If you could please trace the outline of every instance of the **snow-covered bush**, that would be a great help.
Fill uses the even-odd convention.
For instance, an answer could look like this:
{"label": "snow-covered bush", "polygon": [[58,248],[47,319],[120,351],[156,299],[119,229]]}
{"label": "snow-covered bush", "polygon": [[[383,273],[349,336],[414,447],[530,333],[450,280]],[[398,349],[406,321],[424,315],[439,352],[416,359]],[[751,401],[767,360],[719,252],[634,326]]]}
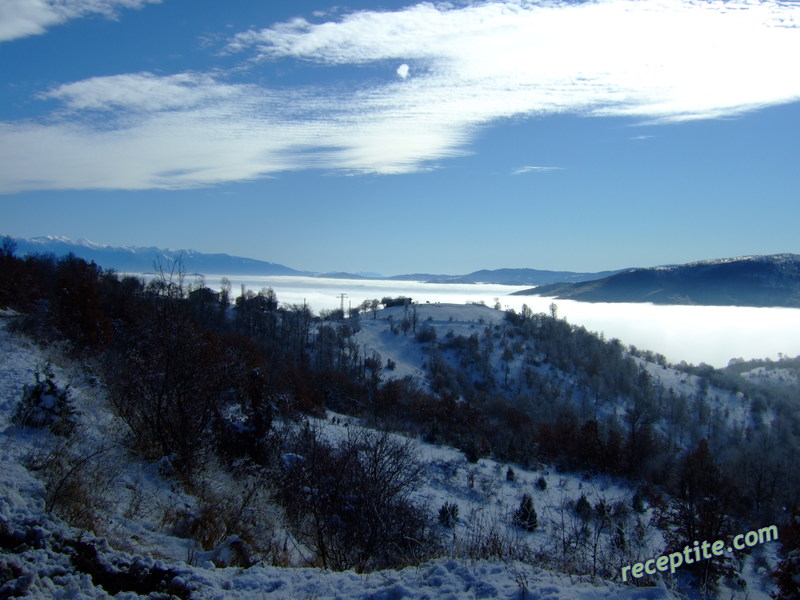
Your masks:
{"label": "snow-covered bush", "polygon": [[23,395],[11,420],[18,425],[39,428],[47,428],[56,435],[68,436],[74,431],[76,424],[76,413],[70,395],[69,386],[63,389],[59,388],[54,381],[52,366],[48,363],[43,370],[43,374],[39,371],[35,372],[36,383],[31,386],[25,385]]}

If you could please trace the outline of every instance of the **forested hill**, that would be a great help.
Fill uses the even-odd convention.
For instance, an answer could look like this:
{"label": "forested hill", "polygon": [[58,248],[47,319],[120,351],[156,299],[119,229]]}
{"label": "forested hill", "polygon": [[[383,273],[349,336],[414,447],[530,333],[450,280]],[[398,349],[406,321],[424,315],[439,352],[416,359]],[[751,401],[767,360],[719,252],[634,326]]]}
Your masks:
{"label": "forested hill", "polygon": [[592,281],[577,283],[555,283],[517,292],[518,295],[537,295],[591,302],[650,302],[659,304],[731,305],[765,307],[800,307],[800,255],[792,254],[765,255],[696,262],[683,265],[635,269]]}

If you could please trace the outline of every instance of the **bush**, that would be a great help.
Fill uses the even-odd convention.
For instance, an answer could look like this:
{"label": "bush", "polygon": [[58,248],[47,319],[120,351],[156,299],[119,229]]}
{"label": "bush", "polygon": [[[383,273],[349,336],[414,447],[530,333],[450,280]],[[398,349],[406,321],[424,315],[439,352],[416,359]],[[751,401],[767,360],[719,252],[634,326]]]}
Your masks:
{"label": "bush", "polygon": [[435,545],[435,537],[424,511],[410,501],[409,496],[419,482],[422,468],[415,458],[412,443],[400,441],[389,434],[350,429],[346,439],[333,446],[326,442],[311,427],[306,427],[289,448],[291,460],[284,460],[284,469],[277,498],[284,508],[293,534],[316,554],[315,564],[337,570],[355,569],[361,572],[416,564],[428,557]]}
{"label": "bush", "polygon": [[534,531],[538,525],[538,519],[537,514],[534,508],[532,497],[528,494],[526,494],[522,497],[519,508],[514,512],[514,524],[528,532]]}
{"label": "bush", "polygon": [[537,479],[536,484],[537,488],[542,491],[546,490],[547,486],[547,482],[543,475],[541,476]]}
{"label": "bush", "polygon": [[55,514],[73,527],[100,534],[105,524],[100,515],[109,510],[111,495],[116,492],[119,471],[108,455],[111,445],[96,445],[73,435],[70,439],[51,437],[40,447],[26,455],[23,462],[27,469],[35,473],[43,486],[44,511],[48,514]]}
{"label": "bush", "polygon": [[591,518],[592,514],[592,507],[585,495],[581,494],[580,498],[578,500],[575,505],[575,511],[578,517],[583,521],[587,521]]}
{"label": "bush", "polygon": [[471,463],[477,463],[480,458],[478,447],[473,441],[469,441],[463,449],[467,460]]}
{"label": "bush", "polygon": [[76,424],[76,413],[70,397],[69,386],[63,389],[59,388],[53,380],[52,366],[48,363],[44,369],[44,380],[40,371],[35,372],[36,383],[32,386],[25,386],[22,399],[17,406],[11,421],[18,425],[39,428],[47,428],[54,434],[66,437],[74,431]]}
{"label": "bush", "polygon": [[458,520],[459,512],[458,504],[447,502],[439,509],[438,517],[439,523],[443,526],[450,529],[454,527]]}
{"label": "bush", "polygon": [[420,343],[430,343],[435,342],[437,337],[436,330],[433,326],[425,325],[421,329],[417,334],[415,339]]}
{"label": "bush", "polygon": [[772,593],[772,597],[779,600],[790,599],[797,600],[800,596],[800,509],[795,508],[787,525],[782,528],[780,537],[782,558],[773,574],[776,581],[778,590]]}

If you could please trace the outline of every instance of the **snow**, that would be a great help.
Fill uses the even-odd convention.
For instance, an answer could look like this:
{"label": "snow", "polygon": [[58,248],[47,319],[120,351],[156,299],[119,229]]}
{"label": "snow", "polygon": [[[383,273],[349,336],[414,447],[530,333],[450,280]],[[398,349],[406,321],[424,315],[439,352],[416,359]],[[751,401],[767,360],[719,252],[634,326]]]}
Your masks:
{"label": "snow", "polygon": [[[709,386],[706,398],[710,408],[724,415],[729,426],[743,428],[751,424],[751,406],[749,401],[745,399],[741,393],[736,393],[713,386]],[[700,377],[675,369],[648,362],[638,358],[634,358],[638,364],[646,369],[656,383],[668,390],[672,389],[677,394],[690,398],[695,398],[699,394]]]}
{"label": "snow", "polygon": [[788,386],[797,386],[800,382],[797,372],[795,370],[774,366],[770,368],[762,366],[743,373],[741,376],[755,383],[767,383]]}
{"label": "snow", "polygon": [[[32,598],[109,598],[109,592],[75,566],[68,541],[80,540],[97,548],[99,564],[112,573],[161,572],[168,590],[192,590],[193,597],[212,600],[287,599],[470,599],[475,598],[565,600],[668,600],[674,597],[664,588],[631,588],[595,579],[564,575],[515,560],[496,561],[441,558],[413,567],[366,574],[328,571],[311,567],[283,568],[259,565],[248,568],[214,566],[233,562],[239,541],[234,535],[209,552],[200,552],[190,565],[186,559],[192,551],[187,540],[175,536],[162,522],[167,511],[191,510],[197,501],[160,474],[159,463],[149,464],[130,457],[122,446],[108,442],[120,439],[119,425],[109,410],[103,386],[85,367],[66,360],[55,347],[45,350],[8,331],[7,322],[17,315],[5,310],[0,316],[0,468],[0,539],[12,537],[21,543],[0,549],[0,562],[14,573],[12,581],[4,581],[0,569],[0,597],[18,592]],[[585,494],[591,503],[629,498],[632,490],[624,483],[607,477],[554,472],[546,467],[531,471],[514,465],[515,481],[506,479],[508,464],[485,458],[470,464],[457,449],[416,441],[417,457],[425,465],[423,483],[411,498],[435,511],[445,502],[458,503],[460,518],[452,534],[454,543],[465,540],[478,527],[489,523],[511,532],[511,515],[524,491],[533,495],[541,527],[530,535],[516,529],[514,534],[536,546],[563,516],[565,503]],[[41,474],[24,467],[32,455],[53,448],[54,436],[46,431],[17,427],[9,422],[25,385],[31,383],[49,360],[59,389],[69,386],[80,420],[75,451],[86,453],[106,444],[96,466],[93,493],[104,538],[97,538],[91,531],[75,529],[45,510],[46,487]],[[359,341],[398,363],[392,377],[419,372],[423,354],[405,335],[387,332],[389,314],[397,324],[404,316],[402,306],[379,312],[380,319],[363,316]],[[466,336],[502,319],[503,314],[480,305],[417,305],[419,325],[428,322]],[[345,436],[360,424],[348,416],[332,414],[316,423],[330,439]],[[647,552],[657,557],[662,543],[658,534],[647,541]],[[222,471],[209,484],[223,490],[229,483]],[[133,600],[141,595],[124,589],[114,597]],[[287,454],[282,458],[289,464],[303,459],[299,455]],[[548,483],[545,491],[534,487],[539,476]],[[751,587],[750,598],[768,598]]]}
{"label": "snow", "polygon": [[[567,577],[520,563],[464,562],[451,559],[439,559],[419,566],[396,571],[392,570],[365,575],[350,572],[338,573],[314,569],[269,569],[258,567],[232,573],[229,569],[203,573],[199,579],[224,593],[205,596],[209,598],[232,599],[257,598],[266,593],[277,600],[300,598],[385,600],[418,599],[464,600],[483,598],[516,599],[523,597],[522,590],[527,590],[528,597],[550,600],[594,600],[598,598],[667,600],[673,598],[663,589],[651,588],[632,595],[627,591],[611,584],[596,584],[571,580]],[[190,586],[197,581],[190,578],[186,580]]]}
{"label": "snow", "polygon": [[[480,458],[476,464],[468,462],[463,452],[451,447],[414,440],[414,453],[425,469],[422,484],[411,497],[415,502],[436,511],[447,501],[458,504],[460,517],[453,531],[453,538],[462,541],[480,533],[480,528],[493,527],[509,536],[538,547],[547,540],[564,518],[574,520],[565,507],[569,501],[574,502],[583,494],[592,505],[602,500],[609,506],[616,501],[630,501],[634,491],[629,485],[604,475],[589,476],[576,473],[558,473],[546,466],[537,471],[488,458]],[[330,441],[342,440],[361,426],[356,419],[328,411],[328,420],[313,419],[318,432]],[[512,525],[512,514],[518,508],[523,493],[532,494],[540,525],[535,532],[528,535]],[[649,552],[657,556],[664,542],[660,535],[654,535],[650,540]],[[535,485],[540,476],[548,485],[542,491]],[[507,480],[507,471],[510,466],[514,472],[514,481]],[[641,519],[646,522],[651,516],[646,512]],[[394,434],[398,440],[407,440],[403,435]]]}
{"label": "snow", "polygon": [[480,334],[485,327],[502,322],[505,317],[504,313],[480,304],[425,303],[406,307],[391,307],[377,311],[374,319],[372,313],[363,314],[360,318],[361,329],[355,337],[368,357],[373,351],[380,354],[384,367],[389,359],[397,365],[393,370],[383,369],[383,379],[401,379],[406,376],[419,377],[421,381],[425,379],[424,365],[426,358],[423,348],[418,344],[412,343],[416,334],[410,329],[405,336],[400,329],[397,334],[391,332],[392,325],[398,328],[403,319],[411,320],[415,309],[418,321],[417,332],[427,325],[434,326],[437,332],[437,339],[441,339],[448,332],[467,337],[474,333]]}

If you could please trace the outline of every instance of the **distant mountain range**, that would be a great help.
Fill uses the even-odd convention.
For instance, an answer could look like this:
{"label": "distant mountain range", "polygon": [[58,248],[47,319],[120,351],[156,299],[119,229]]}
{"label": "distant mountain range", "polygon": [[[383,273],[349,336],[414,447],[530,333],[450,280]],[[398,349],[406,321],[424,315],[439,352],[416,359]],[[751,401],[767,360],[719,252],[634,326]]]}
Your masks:
{"label": "distant mountain range", "polygon": [[224,254],[208,254],[190,250],[177,250],[152,247],[116,247],[97,244],[83,239],[76,241],[56,236],[29,238],[13,238],[17,246],[16,255],[24,255],[50,253],[61,256],[71,253],[88,261],[92,261],[105,268],[128,273],[153,273],[157,262],[167,266],[180,257],[186,273],[192,273],[242,275],[270,275],[301,276],[312,275],[279,264]]}
{"label": "distant mountain range", "polygon": [[423,281],[429,283],[453,283],[466,284],[485,283],[511,285],[542,285],[557,282],[579,282],[593,280],[611,275],[622,271],[607,271],[595,273],[584,273],[564,271],[553,271],[524,268],[504,268],[493,270],[479,270],[466,275],[440,275],[424,274],[392,276],[387,279],[396,280],[408,280]]}
{"label": "distant mountain range", "polygon": [[515,293],[517,295],[536,295],[590,302],[649,302],[657,304],[673,304],[800,307],[800,254],[777,254],[765,256],[750,256],[727,259],[701,261],[682,265],[632,269],[592,281],[553,283]]}
{"label": "distant mountain range", "polygon": [[59,257],[70,253],[104,267],[127,273],[149,273],[154,271],[156,262],[167,266],[180,257],[186,273],[262,276],[303,276],[345,279],[384,279],[400,281],[419,281],[431,283],[481,283],[515,285],[539,285],[560,281],[570,282],[591,280],[608,275],[614,272],[590,273],[580,273],[526,269],[481,270],[466,275],[410,274],[385,277],[376,273],[322,273],[296,270],[280,264],[225,254],[208,254],[190,250],[179,250],[150,247],[117,247],[97,244],[83,239],[76,241],[56,236],[29,238],[13,238],[17,245],[17,255],[51,253]]}

